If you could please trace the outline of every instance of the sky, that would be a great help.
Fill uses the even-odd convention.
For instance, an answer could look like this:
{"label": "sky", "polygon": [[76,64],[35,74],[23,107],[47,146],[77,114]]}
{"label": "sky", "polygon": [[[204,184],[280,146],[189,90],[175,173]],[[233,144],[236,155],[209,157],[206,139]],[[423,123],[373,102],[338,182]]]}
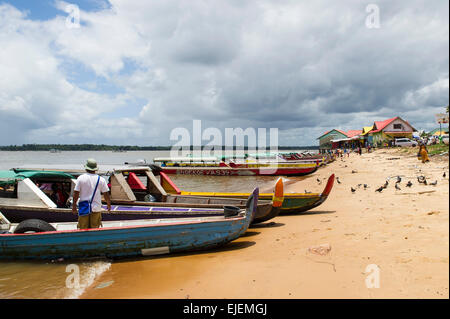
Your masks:
{"label": "sky", "polygon": [[216,128],[225,135],[225,128],[277,128],[279,146],[318,145],[317,137],[334,128],[344,130],[358,129],[398,115],[408,121],[417,129],[430,130],[438,127],[434,114],[444,112],[449,102],[449,2],[444,0],[429,1],[351,0],[344,1],[256,0],[148,0],[88,0],[67,2],[56,0],[24,1],[0,1],[0,145],[17,145],[33,143],[142,145],[174,145],[171,135],[176,128],[184,128],[193,133],[193,120],[201,120],[201,129]]}

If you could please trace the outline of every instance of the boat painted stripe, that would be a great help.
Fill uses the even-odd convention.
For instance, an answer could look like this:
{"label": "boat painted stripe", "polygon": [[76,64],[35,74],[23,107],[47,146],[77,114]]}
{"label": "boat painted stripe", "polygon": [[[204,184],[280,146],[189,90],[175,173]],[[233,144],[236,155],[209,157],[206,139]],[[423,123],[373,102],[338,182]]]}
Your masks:
{"label": "boat painted stripe", "polygon": [[[182,191],[180,195],[200,196],[223,197],[247,197],[251,194],[249,193],[225,193],[203,192],[186,192]],[[300,197],[298,198],[306,198],[320,196],[321,193],[284,193],[283,195],[284,199],[288,199]],[[272,199],[273,195],[273,193],[261,193],[259,197],[259,199],[263,200],[264,199]]]}
{"label": "boat painted stripe", "polygon": [[151,248],[141,249],[141,254],[144,256],[148,256],[157,255],[166,254],[170,253],[170,249],[169,246],[163,246],[165,247],[161,247]]}
{"label": "boat painted stripe", "polygon": [[134,229],[145,228],[149,228],[161,226],[189,225],[196,224],[202,224],[222,222],[226,222],[230,220],[237,221],[235,222],[245,219],[246,215],[241,216],[237,215],[238,216],[233,216],[219,220],[216,219],[212,220],[203,219],[190,221],[172,222],[153,224],[137,225],[129,226],[107,227],[102,228],[80,229],[67,230],[57,231],[49,231],[36,233],[6,234],[1,234],[0,237],[9,237],[28,236],[32,236],[51,235],[57,233],[75,233],[107,231],[112,230]]}

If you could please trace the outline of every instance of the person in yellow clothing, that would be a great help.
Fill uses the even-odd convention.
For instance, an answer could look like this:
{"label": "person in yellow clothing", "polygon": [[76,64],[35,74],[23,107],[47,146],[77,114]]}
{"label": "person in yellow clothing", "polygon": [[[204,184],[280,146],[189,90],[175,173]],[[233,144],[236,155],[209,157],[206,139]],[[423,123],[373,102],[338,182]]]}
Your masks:
{"label": "person in yellow clothing", "polygon": [[419,145],[418,160],[422,160],[422,163],[429,162],[428,152],[425,144],[424,143],[420,143]]}

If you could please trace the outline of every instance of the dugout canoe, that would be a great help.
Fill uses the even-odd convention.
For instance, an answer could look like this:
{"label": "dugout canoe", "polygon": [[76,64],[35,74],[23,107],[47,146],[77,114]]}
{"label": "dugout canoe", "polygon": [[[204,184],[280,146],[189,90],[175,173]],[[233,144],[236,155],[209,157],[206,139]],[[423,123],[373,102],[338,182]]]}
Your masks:
{"label": "dugout canoe", "polygon": [[[190,218],[113,221],[104,222],[102,228],[90,229],[77,229],[77,223],[73,222],[47,223],[41,220],[41,224],[49,228],[44,231],[22,233],[27,227],[12,223],[7,218],[0,214],[0,259],[45,259],[103,257],[109,258],[139,256],[147,256],[178,252],[207,249],[223,245],[237,238],[246,231],[254,215],[258,198],[258,189],[255,189],[247,201],[246,210],[241,210],[234,216],[225,216]],[[29,219],[21,224],[33,224]]]}
{"label": "dugout canoe", "polygon": [[[166,193],[150,169],[146,167],[128,168],[99,172],[99,174],[109,179],[111,192],[110,196],[113,206],[111,212],[104,211],[102,215],[103,221],[160,218],[198,217],[223,215],[223,206],[234,206],[245,209],[246,199],[193,196]],[[50,197],[51,190],[42,190],[36,185],[57,184],[67,191],[68,200],[72,197],[76,174],[82,174],[84,170],[79,170],[64,168],[64,171],[58,171],[19,169],[12,171],[0,171],[0,209],[11,222],[18,223],[26,219],[41,219],[51,222],[56,222],[60,221],[69,222],[77,220],[77,215],[73,214],[68,204],[64,206],[57,205]],[[279,214],[281,204],[274,205],[273,199],[258,201],[257,210],[251,223],[259,223],[269,220]],[[153,202],[146,201],[149,194],[157,201]],[[145,185],[137,176],[144,177]]]}
{"label": "dugout canoe", "polygon": [[[320,205],[327,199],[334,185],[335,175],[333,174],[329,176],[329,177],[323,191],[320,193],[283,193],[283,198],[281,208],[279,214],[301,213],[307,211]],[[166,181],[162,172],[161,183],[165,190],[170,193],[178,193],[185,196],[200,196],[228,198],[246,198],[250,193],[235,193],[213,192],[196,192],[182,191],[172,183],[172,184]],[[274,194],[272,193],[261,193],[258,197],[261,199],[273,198]]]}

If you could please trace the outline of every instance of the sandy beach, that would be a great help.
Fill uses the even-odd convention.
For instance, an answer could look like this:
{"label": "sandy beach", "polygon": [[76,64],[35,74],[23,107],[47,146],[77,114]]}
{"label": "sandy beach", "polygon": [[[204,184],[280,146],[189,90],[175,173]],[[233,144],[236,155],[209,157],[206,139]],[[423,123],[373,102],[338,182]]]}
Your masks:
{"label": "sandy beach", "polygon": [[[407,154],[395,149],[381,149],[371,153],[359,155],[353,153],[348,157],[339,159],[299,182],[288,182],[284,192],[321,192],[325,183],[318,184],[317,178],[324,181],[334,172],[339,179],[326,202],[307,213],[277,217],[268,222],[250,228],[244,236],[220,249],[195,253],[168,255],[151,258],[127,260],[112,263],[110,269],[97,278],[93,285],[84,292],[82,298],[256,298],[449,298],[449,167],[448,156],[433,156],[430,163],[421,164],[413,153]],[[367,287],[366,280],[374,275],[373,269],[379,269],[379,287]],[[418,184],[417,175],[425,175],[429,183],[437,180],[437,186]],[[329,251],[323,255],[313,252],[309,248],[324,244]],[[389,186],[380,193],[374,191],[389,178]],[[402,178],[399,191],[393,186],[398,175]],[[405,186],[409,179],[414,184],[409,188]],[[353,194],[350,187],[357,189]],[[363,184],[369,185],[365,190]]]}

